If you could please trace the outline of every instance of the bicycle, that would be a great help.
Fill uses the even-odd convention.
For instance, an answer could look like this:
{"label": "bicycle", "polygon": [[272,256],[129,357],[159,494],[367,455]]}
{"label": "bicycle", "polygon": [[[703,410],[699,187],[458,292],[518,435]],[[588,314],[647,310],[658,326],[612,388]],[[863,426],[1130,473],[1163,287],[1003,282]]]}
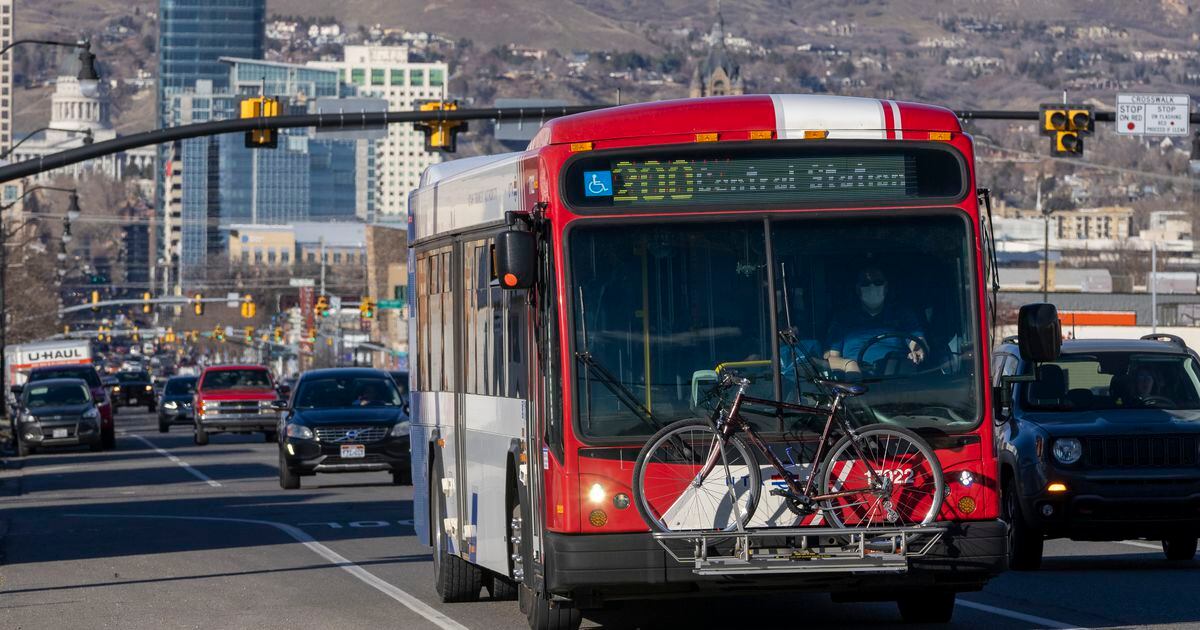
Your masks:
{"label": "bicycle", "polygon": [[[866,393],[866,386],[819,379],[809,379],[833,394],[828,408],[752,397],[746,394],[751,381],[728,374],[712,389],[719,401],[709,418],[684,419],[663,427],[647,441],[636,459],[633,488],[638,511],[652,529],[659,532],[704,531],[745,531],[753,518],[762,490],[761,466],[739,434],[743,433],[784,481],[784,487],[772,490],[799,519],[810,517],[817,525],[823,520],[835,528],[909,527],[927,525],[937,518],[946,491],[942,470],[930,446],[914,432],[904,428],[878,423],[854,430],[839,413],[846,399]],[[791,472],[739,411],[747,403],[826,416],[806,480]],[[737,390],[729,409],[723,409],[724,393],[735,386]],[[835,426],[840,432],[841,438],[829,448]],[[821,477],[820,491],[814,493],[814,482]]]}

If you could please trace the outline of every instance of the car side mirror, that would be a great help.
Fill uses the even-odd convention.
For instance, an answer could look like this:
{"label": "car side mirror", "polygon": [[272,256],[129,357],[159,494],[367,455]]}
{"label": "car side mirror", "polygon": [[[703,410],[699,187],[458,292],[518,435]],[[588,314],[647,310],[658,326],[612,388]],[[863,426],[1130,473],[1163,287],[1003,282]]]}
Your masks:
{"label": "car side mirror", "polygon": [[23,389],[23,385],[11,385],[10,388],[10,392],[15,396],[19,397],[22,393]]}
{"label": "car side mirror", "polygon": [[271,406],[273,410],[280,411],[285,411],[288,409],[288,405],[287,401],[283,400],[276,400],[271,402]]}
{"label": "car side mirror", "polygon": [[537,257],[537,236],[531,232],[510,230],[498,234],[495,239],[495,259],[496,275],[503,289],[514,290],[531,288],[534,282]]}
{"label": "car side mirror", "polygon": [[1055,305],[1046,303],[1023,304],[1018,315],[1018,347],[1023,360],[1038,363],[1054,361],[1059,358],[1062,342],[1061,325]]}

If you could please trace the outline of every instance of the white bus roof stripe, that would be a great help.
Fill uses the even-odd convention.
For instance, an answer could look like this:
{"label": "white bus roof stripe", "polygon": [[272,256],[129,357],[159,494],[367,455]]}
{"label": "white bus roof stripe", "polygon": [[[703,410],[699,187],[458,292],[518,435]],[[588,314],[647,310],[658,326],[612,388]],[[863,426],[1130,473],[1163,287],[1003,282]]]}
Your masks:
{"label": "white bus roof stripe", "polygon": [[867,98],[818,95],[771,95],[776,113],[777,133],[780,139],[802,139],[805,130],[827,130],[829,139],[886,139],[883,105],[880,100]]}

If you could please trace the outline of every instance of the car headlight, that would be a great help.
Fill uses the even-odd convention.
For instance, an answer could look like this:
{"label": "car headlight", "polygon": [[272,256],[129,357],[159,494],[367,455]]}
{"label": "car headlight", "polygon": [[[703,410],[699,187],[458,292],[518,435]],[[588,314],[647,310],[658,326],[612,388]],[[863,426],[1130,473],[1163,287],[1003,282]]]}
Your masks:
{"label": "car headlight", "polygon": [[411,422],[407,421],[401,421],[394,425],[390,433],[391,437],[402,437],[409,436],[411,428]]}
{"label": "car headlight", "polygon": [[168,401],[163,404],[163,408],[166,410],[176,410],[179,406],[176,401]]}
{"label": "car headlight", "polygon": [[152,385],[146,385],[145,387],[145,391],[152,391],[153,388]]}
{"label": "car headlight", "polygon": [[1073,464],[1081,458],[1082,454],[1082,446],[1080,441],[1076,438],[1060,438],[1055,440],[1052,451],[1055,459],[1062,464],[1068,465]]}
{"label": "car headlight", "polygon": [[98,409],[93,407],[89,409],[82,414],[82,417],[87,420],[100,420],[100,415]]}
{"label": "car headlight", "polygon": [[314,439],[314,432],[307,426],[292,423],[287,425],[285,429],[285,436],[303,439]]}

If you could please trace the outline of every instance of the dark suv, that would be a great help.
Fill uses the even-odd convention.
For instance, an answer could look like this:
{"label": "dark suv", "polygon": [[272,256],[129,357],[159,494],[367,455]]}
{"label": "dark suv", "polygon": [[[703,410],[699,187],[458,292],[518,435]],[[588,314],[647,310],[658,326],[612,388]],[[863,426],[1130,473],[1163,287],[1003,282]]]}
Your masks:
{"label": "dark suv", "polygon": [[117,384],[112,387],[112,400],[114,408],[130,406],[146,406],[148,412],[154,413],[156,409],[156,396],[149,373],[145,371],[122,371],[115,374]]}
{"label": "dark suv", "polygon": [[[113,412],[108,392],[95,368],[89,365],[53,366],[40,367],[32,369],[27,378],[26,386],[34,382],[43,380],[67,378],[80,379],[87,383],[93,400],[97,407],[101,420],[101,443],[103,449],[112,449],[115,445],[115,431],[113,421]],[[14,392],[19,394],[18,386],[14,386]]]}
{"label": "dark suv", "polygon": [[1059,359],[1036,366],[1022,359],[1016,341],[1007,340],[993,352],[992,372],[997,390],[998,449],[1001,459],[1003,510],[1010,524],[1010,567],[1029,570],[1040,566],[1044,538],[1106,541],[1140,537],[1160,541],[1169,560],[1187,560],[1195,557],[1200,521],[1200,360],[1177,337],[1134,340],[1076,340],[1063,342]]}

